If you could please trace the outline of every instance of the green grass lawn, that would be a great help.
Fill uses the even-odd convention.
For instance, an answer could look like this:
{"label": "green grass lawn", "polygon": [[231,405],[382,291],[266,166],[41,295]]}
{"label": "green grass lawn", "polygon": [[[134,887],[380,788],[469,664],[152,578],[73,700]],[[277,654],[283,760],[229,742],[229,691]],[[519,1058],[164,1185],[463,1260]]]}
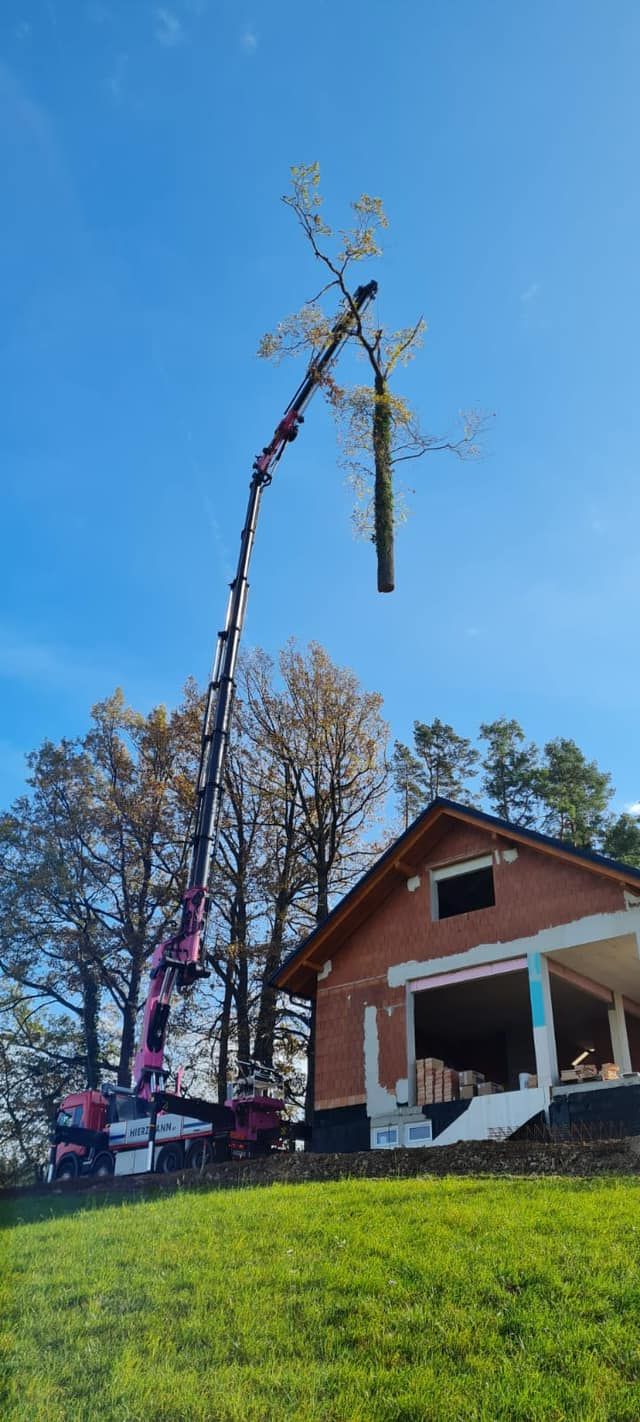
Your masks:
{"label": "green grass lawn", "polygon": [[452,1178],[345,1182],[219,1192],[195,1191],[133,1201],[63,1197],[3,1204],[1,1332],[2,1422],[267,1422],[371,1422],[555,1422],[637,1422],[640,1417],[640,1187],[632,1178],[585,1181]]}

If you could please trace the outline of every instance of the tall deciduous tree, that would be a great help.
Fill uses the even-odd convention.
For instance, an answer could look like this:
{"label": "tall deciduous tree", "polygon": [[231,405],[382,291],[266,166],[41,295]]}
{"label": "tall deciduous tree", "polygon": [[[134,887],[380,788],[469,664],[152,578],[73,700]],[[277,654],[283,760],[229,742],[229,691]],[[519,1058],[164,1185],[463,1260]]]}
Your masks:
{"label": "tall deciduous tree", "polygon": [[[334,665],[319,644],[311,644],[306,655],[290,643],[279,658],[281,686],[271,690],[265,675],[250,693],[250,705],[255,727],[274,760],[286,774],[294,800],[299,861],[303,869],[301,890],[312,919],[318,924],[327,916],[332,898],[345,890],[376,851],[367,837],[372,832],[390,784],[385,752],[387,728],[382,718],[382,697],[363,690],[352,671]],[[310,1108],[313,1077],[314,1027],[312,1014],[309,1030],[307,1112]],[[274,988],[264,985],[267,1001]]]}
{"label": "tall deciduous tree", "polygon": [[82,1030],[76,1018],[59,1012],[53,1013],[42,1010],[10,983],[0,995],[0,1181],[30,1180],[39,1174],[47,1153],[48,1135],[60,1097],[70,1090],[83,1088],[86,1084],[86,1058]]}
{"label": "tall deciduous tree", "polygon": [[483,420],[474,412],[464,416],[462,434],[456,441],[427,435],[421,430],[417,414],[407,401],[390,388],[396,372],[411,361],[425,336],[426,324],[422,317],[401,330],[385,328],[370,310],[362,314],[355,303],[352,268],[361,262],[381,255],[381,235],[388,225],[381,198],[363,194],[352,203],[352,224],[346,231],[333,229],[323,218],[319,164],[293,166],[291,192],[282,199],[296,217],[313,254],[327,279],[320,293],[261,340],[259,355],[276,358],[302,352],[313,358],[327,342],[331,325],[319,302],[328,292],[340,294],[352,324],[349,339],[364,357],[370,373],[370,383],[347,387],[326,376],[323,383],[340,425],[344,458],[356,496],[355,527],[370,537],[376,546],[379,592],[392,592],[395,585],[394,556],[394,526],[402,515],[394,489],[394,466],[432,451],[448,449],[467,457],[478,454],[477,436]]}
{"label": "tall deciduous tree", "polygon": [[491,722],[483,722],[480,727],[480,734],[485,743],[485,753],[482,762],[483,772],[482,789],[492,811],[505,820],[528,827],[534,826],[536,821],[539,762],[539,751],[535,745],[526,741],[524,732],[517,721],[503,716]]}
{"label": "tall deciduous tree", "polygon": [[0,969],[37,1002],[60,1009],[78,1019],[84,1040],[87,1084],[94,1086],[106,1065],[102,1022],[107,1004],[119,1020],[117,1073],[120,1084],[129,1084],[142,982],[150,952],[174,920],[184,869],[183,853],[195,772],[197,743],[193,728],[197,697],[191,688],[182,707],[170,715],[161,707],[144,716],[130,709],[119,691],[93,709],[90,732],[79,741],[45,745],[31,757],[31,795],[22,797],[0,825]]}

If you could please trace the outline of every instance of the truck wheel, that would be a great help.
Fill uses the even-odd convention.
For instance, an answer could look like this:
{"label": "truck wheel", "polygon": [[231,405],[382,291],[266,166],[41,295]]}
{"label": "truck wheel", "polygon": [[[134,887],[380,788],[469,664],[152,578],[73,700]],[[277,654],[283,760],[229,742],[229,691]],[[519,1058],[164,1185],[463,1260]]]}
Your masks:
{"label": "truck wheel", "polygon": [[185,1162],[186,1167],[190,1169],[202,1169],[211,1163],[213,1156],[211,1141],[204,1139],[192,1143],[187,1150]]}
{"label": "truck wheel", "polygon": [[65,1156],[58,1162],[55,1171],[55,1179],[76,1179],[79,1173],[79,1158],[74,1154]]}
{"label": "truck wheel", "polygon": [[167,1173],[174,1172],[182,1168],[184,1161],[183,1149],[180,1143],[176,1143],[165,1147],[160,1151],[155,1164],[155,1173]]}
{"label": "truck wheel", "polygon": [[115,1161],[113,1155],[109,1152],[102,1152],[96,1158],[91,1169],[91,1174],[96,1177],[107,1177],[114,1174]]}

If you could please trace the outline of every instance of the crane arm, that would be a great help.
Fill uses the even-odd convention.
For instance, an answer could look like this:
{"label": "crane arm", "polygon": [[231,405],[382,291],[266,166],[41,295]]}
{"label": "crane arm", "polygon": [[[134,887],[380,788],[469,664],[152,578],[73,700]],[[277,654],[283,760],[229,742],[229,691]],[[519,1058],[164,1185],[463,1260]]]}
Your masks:
{"label": "crane arm", "polygon": [[[209,901],[209,879],[217,848],[224,783],[224,774],[234,694],[237,660],[247,603],[248,575],[263,490],[271,483],[274,470],[288,444],[296,438],[306,407],[355,327],[352,305],[340,312],[324,348],[311,361],[305,375],[269,442],[254,461],[235,577],[231,584],[225,624],[218,636],[217,648],[208,688],[203,722],[196,802],[195,825],[187,886],[182,902],[180,927],[175,935],[157,946],[151,959],[151,979],[143,1019],[140,1043],[134,1062],[133,1085],[140,1095],[149,1096],[164,1086],[164,1045],[173,992],[188,988],[198,977],[206,976],[204,941]],[[352,304],[360,314],[376,296],[377,283],[373,281],[355,291]]]}

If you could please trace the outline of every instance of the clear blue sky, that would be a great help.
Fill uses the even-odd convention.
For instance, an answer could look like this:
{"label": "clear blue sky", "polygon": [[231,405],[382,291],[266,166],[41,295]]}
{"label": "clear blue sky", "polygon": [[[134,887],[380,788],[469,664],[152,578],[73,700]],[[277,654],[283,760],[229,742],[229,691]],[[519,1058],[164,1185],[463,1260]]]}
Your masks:
{"label": "clear blue sky", "polygon": [[396,594],[376,595],[373,549],[354,542],[329,414],[317,402],[266,497],[253,568],[247,640],[275,652],[288,636],[317,640],[382,694],[394,734],[407,739],[414,719],[440,715],[466,734],[502,712],[518,717],[533,738],[569,735],[613,774],[620,806],[639,798],[640,659],[637,652],[640,407],[638,392],[640,9],[636,0],[545,0],[515,5],[512,0],[318,0],[312,5],[273,0],[3,0],[0,16],[1,330],[2,607],[0,617],[0,805],[23,784],[23,753],[43,739],[83,731],[91,704],[120,683],[135,705],[176,701],[186,675],[206,676],[235,557],[253,454],[268,438],[299,377],[297,367],[271,369],[254,358],[259,335],[316,290],[318,276],[280,199],[291,162],[320,160],[329,213],[341,222],[348,199],[365,189],[383,196],[392,222],[385,260],[362,273],[380,278],[380,318],[400,325],[425,312],[429,337],[404,386],[429,429],[444,431],[468,405],[497,412],[484,460],[470,465],[440,455],[413,467],[413,518],[398,538]]}

